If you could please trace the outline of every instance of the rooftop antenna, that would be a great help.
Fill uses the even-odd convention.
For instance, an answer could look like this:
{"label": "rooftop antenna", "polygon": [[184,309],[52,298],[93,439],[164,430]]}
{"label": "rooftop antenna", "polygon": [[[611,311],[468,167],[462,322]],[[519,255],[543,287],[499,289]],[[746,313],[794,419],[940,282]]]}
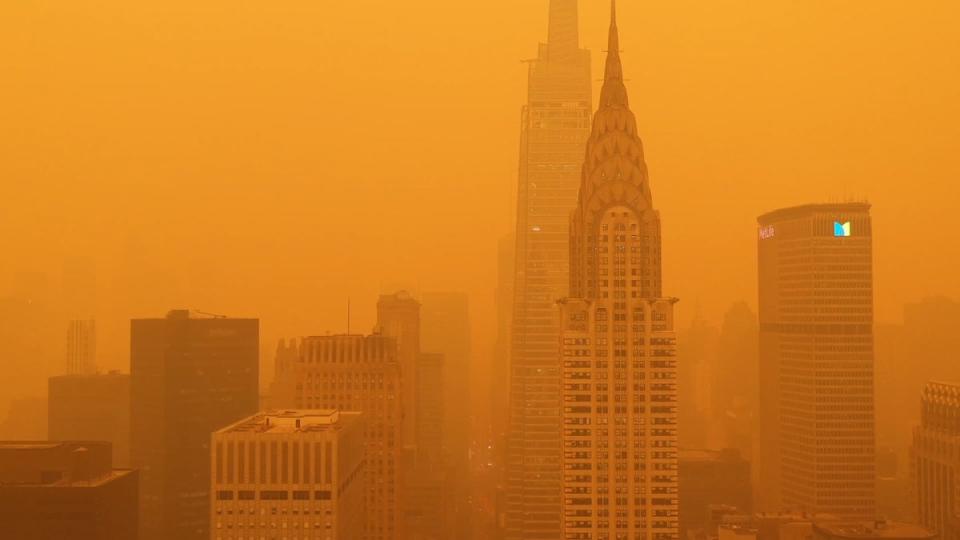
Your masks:
{"label": "rooftop antenna", "polygon": [[347,308],[347,335],[350,335],[351,309],[351,300],[349,296],[348,295]]}

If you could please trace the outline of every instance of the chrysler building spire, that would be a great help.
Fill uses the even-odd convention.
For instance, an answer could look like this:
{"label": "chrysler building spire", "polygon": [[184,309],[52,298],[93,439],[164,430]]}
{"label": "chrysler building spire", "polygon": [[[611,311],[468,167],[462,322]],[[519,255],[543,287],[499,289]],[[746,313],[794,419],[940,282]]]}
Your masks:
{"label": "chrysler building spire", "polygon": [[603,87],[600,102],[601,107],[606,106],[617,106],[628,107],[627,91],[625,87],[619,47],[619,36],[616,18],[616,1],[612,0],[611,7],[611,20],[608,39],[608,46]]}

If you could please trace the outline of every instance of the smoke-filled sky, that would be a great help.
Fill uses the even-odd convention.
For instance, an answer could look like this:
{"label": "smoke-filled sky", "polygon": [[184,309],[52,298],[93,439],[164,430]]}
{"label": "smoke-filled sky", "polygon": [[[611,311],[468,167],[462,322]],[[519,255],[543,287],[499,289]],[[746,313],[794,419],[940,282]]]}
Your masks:
{"label": "smoke-filled sky", "polygon": [[[10,0],[0,3],[0,297],[13,292],[23,273],[43,272],[57,285],[65,260],[87,257],[96,269],[101,365],[125,368],[129,317],[160,316],[174,306],[262,319],[263,338],[344,330],[347,296],[353,297],[354,330],[372,326],[376,295],[385,287],[402,282],[421,290],[465,290],[471,294],[477,349],[483,353],[492,337],[497,240],[512,228],[516,190],[520,107],[525,98],[525,64],[546,36],[547,0],[409,1],[98,0],[89,2]],[[620,0],[619,21],[628,88],[647,152],[655,204],[663,215],[665,292],[680,297],[683,321],[698,311],[715,321],[734,300],[755,301],[755,217],[768,210],[801,203],[869,199],[874,205],[878,320],[898,320],[903,303],[936,293],[958,297],[960,124],[960,3],[951,1],[847,0]],[[594,53],[595,78],[599,78],[609,7],[605,0],[581,1],[581,42]]]}

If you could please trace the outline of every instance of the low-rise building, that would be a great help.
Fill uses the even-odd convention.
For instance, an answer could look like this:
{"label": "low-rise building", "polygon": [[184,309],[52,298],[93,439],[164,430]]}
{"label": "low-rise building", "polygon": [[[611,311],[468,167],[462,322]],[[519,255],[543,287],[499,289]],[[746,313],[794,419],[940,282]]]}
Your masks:
{"label": "low-rise building", "polygon": [[364,521],[364,432],[360,413],[331,410],[276,410],[257,414],[213,433],[211,448],[211,540],[234,540],[260,538],[293,538],[317,540],[356,540],[362,537]]}

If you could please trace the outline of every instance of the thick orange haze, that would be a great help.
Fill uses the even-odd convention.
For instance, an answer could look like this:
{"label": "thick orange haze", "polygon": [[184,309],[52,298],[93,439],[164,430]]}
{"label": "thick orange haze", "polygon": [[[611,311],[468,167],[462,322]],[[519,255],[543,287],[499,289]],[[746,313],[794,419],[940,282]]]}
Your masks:
{"label": "thick orange haze", "polygon": [[[161,315],[174,306],[261,319],[265,352],[279,337],[344,330],[346,297],[353,297],[353,329],[372,327],[376,295],[390,283],[408,283],[420,290],[466,290],[471,296],[477,358],[484,359],[493,338],[497,240],[513,227],[520,107],[525,98],[525,65],[546,35],[547,0],[440,1],[330,0],[6,1],[0,5],[0,298],[12,292],[20,274],[41,271],[57,284],[65,260],[88,256],[96,268],[101,366],[126,369],[129,318]],[[874,204],[878,321],[899,320],[903,303],[935,293],[959,297],[960,168],[960,3],[948,1],[850,0],[621,0],[619,18],[629,91],[645,143],[655,203],[663,214],[665,292],[680,297],[685,322],[696,310],[714,321],[737,299],[755,304],[755,217],[765,211],[793,204],[866,198]],[[609,2],[583,0],[581,34],[599,77]]]}

